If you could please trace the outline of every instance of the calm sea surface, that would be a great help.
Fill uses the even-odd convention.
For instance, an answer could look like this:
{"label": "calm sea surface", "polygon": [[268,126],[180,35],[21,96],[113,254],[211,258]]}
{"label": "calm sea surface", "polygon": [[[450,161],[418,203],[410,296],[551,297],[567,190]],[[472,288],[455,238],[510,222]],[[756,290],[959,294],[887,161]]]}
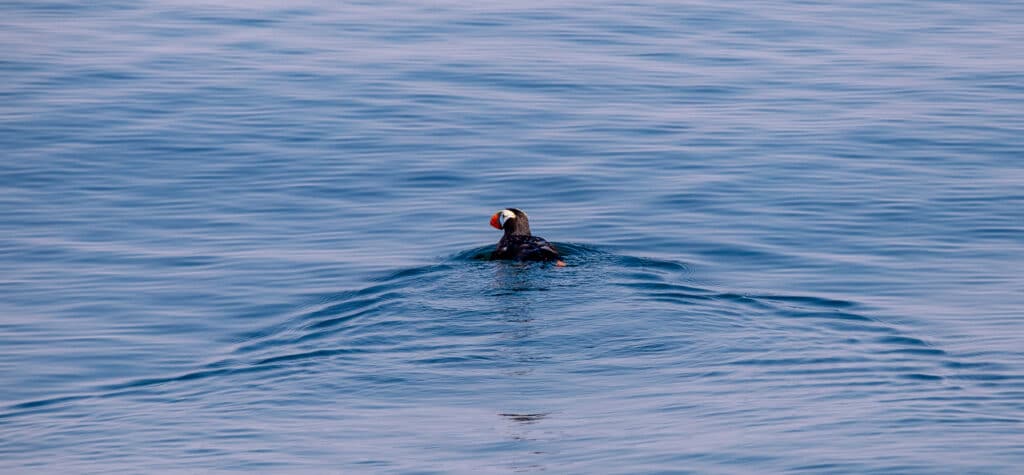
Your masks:
{"label": "calm sea surface", "polygon": [[[5,473],[859,473],[1020,473],[1024,458],[1024,3],[995,1],[731,2],[366,2],[34,1],[0,3],[0,472]],[[529,212],[534,231],[561,246],[567,267],[479,260],[500,237],[487,223],[491,213],[513,205]]]}

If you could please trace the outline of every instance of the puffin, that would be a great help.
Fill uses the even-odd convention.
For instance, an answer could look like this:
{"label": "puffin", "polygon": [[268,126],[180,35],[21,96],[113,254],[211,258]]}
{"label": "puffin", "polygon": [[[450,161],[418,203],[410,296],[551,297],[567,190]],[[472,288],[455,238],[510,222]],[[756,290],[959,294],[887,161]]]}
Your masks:
{"label": "puffin", "polygon": [[490,218],[490,225],[496,229],[503,230],[504,234],[491,254],[491,259],[497,259],[523,261],[553,261],[560,267],[565,265],[554,245],[542,238],[531,234],[528,216],[524,211],[514,208],[508,208],[497,212]]}

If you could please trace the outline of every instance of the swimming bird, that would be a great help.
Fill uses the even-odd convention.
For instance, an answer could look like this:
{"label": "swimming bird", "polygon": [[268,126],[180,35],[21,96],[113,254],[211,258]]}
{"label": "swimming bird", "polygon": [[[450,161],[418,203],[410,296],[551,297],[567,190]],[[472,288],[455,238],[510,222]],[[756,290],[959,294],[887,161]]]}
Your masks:
{"label": "swimming bird", "polygon": [[490,218],[490,225],[497,229],[503,230],[504,234],[491,254],[491,259],[510,259],[520,261],[555,261],[558,266],[565,265],[554,245],[540,237],[532,235],[527,214],[521,210],[514,208],[508,208],[497,212]]}

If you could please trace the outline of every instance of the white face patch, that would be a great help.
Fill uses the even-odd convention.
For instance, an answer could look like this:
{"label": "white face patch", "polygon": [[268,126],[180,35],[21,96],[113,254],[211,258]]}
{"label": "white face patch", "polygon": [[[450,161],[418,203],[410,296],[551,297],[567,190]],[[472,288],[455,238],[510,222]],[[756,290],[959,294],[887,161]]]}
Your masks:
{"label": "white face patch", "polygon": [[515,214],[511,211],[506,209],[501,211],[499,215],[499,224],[503,228],[505,223],[508,219],[515,218]]}

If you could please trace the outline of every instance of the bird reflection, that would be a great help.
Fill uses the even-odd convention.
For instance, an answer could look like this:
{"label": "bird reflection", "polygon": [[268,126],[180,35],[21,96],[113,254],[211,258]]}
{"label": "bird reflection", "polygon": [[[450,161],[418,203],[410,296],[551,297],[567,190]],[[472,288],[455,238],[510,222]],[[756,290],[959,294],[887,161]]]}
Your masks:
{"label": "bird reflection", "polygon": [[507,330],[503,333],[505,344],[511,364],[505,374],[514,380],[512,385],[518,394],[509,395],[509,401],[515,401],[516,410],[498,411],[497,415],[505,422],[507,437],[513,444],[511,467],[515,472],[528,472],[545,471],[546,467],[538,463],[538,457],[546,452],[537,449],[545,444],[539,437],[538,425],[551,416],[551,411],[536,410],[522,411],[524,407],[535,406],[538,400],[530,397],[531,377],[539,365],[549,358],[540,353],[544,346],[536,343],[540,331],[531,310],[547,289],[547,280],[550,269],[538,264],[512,263],[496,263],[493,285],[494,293],[497,302],[495,308],[502,309],[499,316],[507,325]]}
{"label": "bird reflection", "polygon": [[525,424],[533,424],[547,417],[550,413],[524,413],[520,414],[514,413],[499,413],[499,415],[507,418],[513,421]]}

